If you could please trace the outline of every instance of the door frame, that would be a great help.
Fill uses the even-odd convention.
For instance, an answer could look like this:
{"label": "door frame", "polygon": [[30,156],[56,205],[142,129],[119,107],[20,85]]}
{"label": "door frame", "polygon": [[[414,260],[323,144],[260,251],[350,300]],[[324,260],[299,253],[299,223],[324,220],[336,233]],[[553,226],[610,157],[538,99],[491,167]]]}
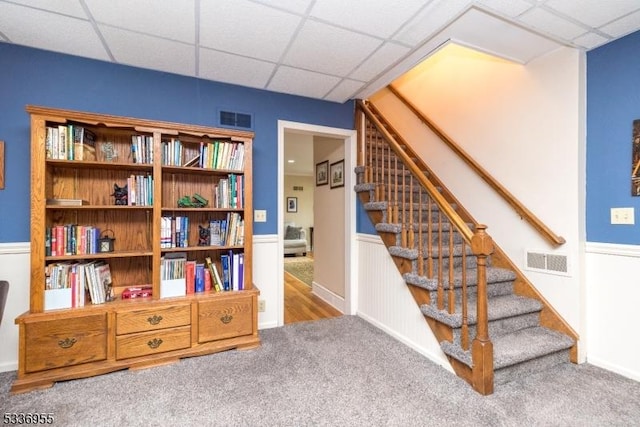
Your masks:
{"label": "door frame", "polygon": [[356,180],[354,171],[356,166],[357,130],[330,127],[282,120],[278,120],[278,149],[277,218],[278,242],[277,246],[278,258],[276,295],[277,307],[277,326],[284,326],[284,229],[283,225],[284,211],[284,147],[285,131],[292,131],[343,140],[345,157],[345,170],[351,173],[345,173],[345,234],[344,238],[345,258],[345,314],[354,315],[357,310],[357,263],[352,262],[357,259],[356,224],[356,194],[353,190]]}

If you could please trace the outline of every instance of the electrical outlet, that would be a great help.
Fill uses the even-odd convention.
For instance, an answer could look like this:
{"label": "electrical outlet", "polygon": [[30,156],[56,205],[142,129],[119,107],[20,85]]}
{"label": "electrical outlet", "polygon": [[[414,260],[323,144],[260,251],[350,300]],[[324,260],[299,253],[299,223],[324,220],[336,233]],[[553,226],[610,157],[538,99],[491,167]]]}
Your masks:
{"label": "electrical outlet", "polygon": [[635,223],[634,218],[634,210],[633,206],[628,208],[611,208],[611,224],[627,224],[632,225]]}
{"label": "electrical outlet", "polygon": [[260,312],[264,312],[266,309],[266,301],[264,300],[259,300],[258,303],[258,311]]}

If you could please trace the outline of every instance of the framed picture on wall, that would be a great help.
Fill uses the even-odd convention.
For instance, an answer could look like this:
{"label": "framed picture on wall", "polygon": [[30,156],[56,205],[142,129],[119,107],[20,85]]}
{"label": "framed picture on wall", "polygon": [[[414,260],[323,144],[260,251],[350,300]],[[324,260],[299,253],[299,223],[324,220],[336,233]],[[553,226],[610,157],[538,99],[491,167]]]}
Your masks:
{"label": "framed picture on wall", "polygon": [[331,180],[330,188],[336,188],[344,186],[344,159],[339,161],[335,162],[330,165],[330,182]]}
{"label": "framed picture on wall", "polygon": [[328,161],[322,161],[324,162],[317,163],[315,172],[316,174],[316,186],[319,186],[328,184]]}
{"label": "framed picture on wall", "polygon": [[290,213],[296,213],[297,211],[297,197],[287,197],[287,212]]}

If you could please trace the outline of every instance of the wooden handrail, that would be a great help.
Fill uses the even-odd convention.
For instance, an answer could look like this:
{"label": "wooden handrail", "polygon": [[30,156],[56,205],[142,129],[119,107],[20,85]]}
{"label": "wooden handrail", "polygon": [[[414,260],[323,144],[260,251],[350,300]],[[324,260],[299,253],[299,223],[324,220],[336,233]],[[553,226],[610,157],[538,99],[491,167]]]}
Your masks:
{"label": "wooden handrail", "polygon": [[474,233],[465,222],[451,206],[433,184],[426,178],[422,172],[401,147],[397,143],[394,137],[387,131],[383,125],[363,101],[358,100],[358,106],[370,121],[375,124],[379,131],[385,138],[388,144],[425,189],[426,189],[438,206],[458,229],[468,243],[470,243]]}
{"label": "wooden handrail", "polygon": [[465,151],[457,144],[442,130],[430,120],[421,112],[393,86],[389,84],[388,89],[400,100],[459,157],[468,165],[492,188],[514,209],[519,216],[530,224],[544,238],[554,246],[559,246],[567,242],[564,238],[556,234],[528,209],[502,185],[481,166]]}

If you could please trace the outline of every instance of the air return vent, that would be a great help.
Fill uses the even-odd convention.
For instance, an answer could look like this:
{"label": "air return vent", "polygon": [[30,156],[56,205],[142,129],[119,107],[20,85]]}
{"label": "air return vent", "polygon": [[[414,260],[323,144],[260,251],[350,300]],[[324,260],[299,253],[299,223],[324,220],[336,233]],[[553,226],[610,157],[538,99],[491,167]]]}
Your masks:
{"label": "air return vent", "polygon": [[525,255],[526,269],[528,270],[552,274],[569,276],[568,256],[564,254],[551,254],[538,251],[526,250]]}
{"label": "air return vent", "polygon": [[230,127],[247,130],[253,128],[253,118],[251,114],[220,110],[219,113],[219,122],[221,126]]}

